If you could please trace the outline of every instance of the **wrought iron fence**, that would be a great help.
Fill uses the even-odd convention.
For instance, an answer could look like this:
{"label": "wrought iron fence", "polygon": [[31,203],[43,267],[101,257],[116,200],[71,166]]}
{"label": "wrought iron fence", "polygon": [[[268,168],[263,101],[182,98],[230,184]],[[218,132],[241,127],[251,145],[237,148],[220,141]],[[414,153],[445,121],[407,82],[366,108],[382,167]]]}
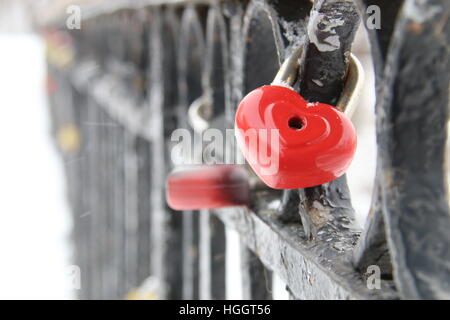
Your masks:
{"label": "wrought iron fence", "polygon": [[[82,270],[82,298],[123,298],[151,276],[152,283],[149,297],[167,299],[225,299],[226,227],[237,230],[241,240],[242,283],[246,299],[272,299],[270,280],[274,273],[284,281],[292,299],[361,299],[450,298],[450,221],[445,163],[445,144],[447,136],[449,75],[450,3],[444,0],[402,1],[375,0],[265,1],[194,1],[113,1],[83,7],[82,29],[67,30],[63,16],[47,24],[44,34],[48,45],[49,77],[48,86],[54,136],[66,165],[68,192],[74,223],[75,260]],[[241,98],[252,89],[271,82],[281,63],[295,46],[302,45],[306,51],[300,80],[294,86],[308,100],[334,104],[340,95],[353,40],[359,23],[367,21],[374,5],[380,9],[381,28],[368,28],[376,79],[377,172],[371,210],[364,231],[352,224],[354,215],[345,176],[321,186],[297,190],[252,190],[252,206],[199,211],[175,212],[164,203],[165,178],[172,168],[169,145],[170,134],[176,128],[189,128],[186,108],[206,91],[211,92],[214,106],[212,125],[221,130],[233,127],[235,109]],[[381,270],[381,287],[373,290],[367,286],[368,268],[376,264]]]}

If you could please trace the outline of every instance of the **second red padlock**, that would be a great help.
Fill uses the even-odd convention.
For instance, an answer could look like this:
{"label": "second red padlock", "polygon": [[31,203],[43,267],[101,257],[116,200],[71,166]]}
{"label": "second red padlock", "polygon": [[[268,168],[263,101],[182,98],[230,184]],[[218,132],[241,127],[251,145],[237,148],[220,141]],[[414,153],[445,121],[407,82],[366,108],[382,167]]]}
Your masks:
{"label": "second red padlock", "polygon": [[172,209],[181,210],[209,209],[222,207],[241,206],[248,204],[250,191],[247,173],[244,167],[236,165],[202,165],[200,166],[193,166],[173,172],[169,175],[166,181],[166,199],[168,204]]}

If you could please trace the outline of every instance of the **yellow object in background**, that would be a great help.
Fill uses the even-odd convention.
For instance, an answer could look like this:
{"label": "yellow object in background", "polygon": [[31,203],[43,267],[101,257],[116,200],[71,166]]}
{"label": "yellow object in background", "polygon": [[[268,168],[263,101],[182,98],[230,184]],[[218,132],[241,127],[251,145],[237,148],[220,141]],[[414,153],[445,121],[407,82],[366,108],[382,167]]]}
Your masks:
{"label": "yellow object in background", "polygon": [[161,287],[160,283],[158,279],[152,276],[148,277],[138,288],[131,289],[125,297],[126,300],[157,300],[161,299],[160,291]]}
{"label": "yellow object in background", "polygon": [[152,292],[144,292],[139,289],[133,289],[129,291],[125,298],[127,300],[158,300],[157,295],[156,293]]}
{"label": "yellow object in background", "polygon": [[59,148],[64,152],[71,153],[77,152],[80,148],[81,139],[79,131],[77,127],[73,124],[69,123],[62,126],[58,131],[57,136],[57,140]]}
{"label": "yellow object in background", "polygon": [[47,58],[50,64],[52,64],[58,67],[63,68],[69,65],[70,65],[73,60],[74,56],[73,52],[71,48],[66,46],[62,46],[58,47],[53,45],[48,45],[47,48]]}

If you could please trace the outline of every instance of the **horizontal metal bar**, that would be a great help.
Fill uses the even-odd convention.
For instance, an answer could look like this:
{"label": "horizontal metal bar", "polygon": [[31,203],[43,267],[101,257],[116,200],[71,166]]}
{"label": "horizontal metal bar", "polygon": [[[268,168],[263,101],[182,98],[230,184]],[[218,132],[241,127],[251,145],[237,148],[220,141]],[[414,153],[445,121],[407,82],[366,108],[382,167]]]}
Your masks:
{"label": "horizontal metal bar", "polygon": [[[65,23],[65,20],[68,16],[66,9],[71,5],[76,5],[80,7],[82,13],[81,18],[83,20],[89,20],[105,14],[111,14],[118,11],[126,9],[131,9],[138,10],[146,7],[167,5],[176,6],[185,6],[189,4],[198,5],[212,5],[218,2],[215,0],[120,0],[110,1],[107,0],[103,1],[99,1],[87,3],[83,2],[69,1],[71,2],[58,3],[52,7],[50,6],[45,11],[53,13],[49,15],[36,14],[37,25],[48,25],[61,23]],[[40,7],[35,10],[41,10],[42,13],[42,8]]]}
{"label": "horizontal metal bar", "polygon": [[[381,289],[368,289],[365,278],[352,267],[350,258],[353,247],[342,249],[340,244],[346,242],[351,235],[345,232],[340,232],[338,238],[330,236],[329,241],[315,240],[307,240],[301,225],[296,223],[286,224],[277,221],[273,217],[276,213],[275,209],[262,210],[257,214],[245,208],[226,208],[213,210],[227,227],[234,229],[240,234],[242,240],[261,260],[264,265],[278,275],[286,284],[293,295],[298,299],[397,299],[398,297],[392,281],[381,280]],[[255,200],[256,203],[265,203],[270,202],[270,196],[266,191],[258,194]]]}

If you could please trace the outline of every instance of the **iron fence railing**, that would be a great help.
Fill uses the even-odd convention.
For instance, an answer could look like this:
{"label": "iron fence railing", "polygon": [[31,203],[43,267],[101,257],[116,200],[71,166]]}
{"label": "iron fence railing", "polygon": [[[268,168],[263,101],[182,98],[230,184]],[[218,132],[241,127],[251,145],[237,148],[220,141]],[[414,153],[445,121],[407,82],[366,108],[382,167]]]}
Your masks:
{"label": "iron fence railing", "polygon": [[[444,0],[404,1],[373,0],[269,1],[231,1],[112,1],[94,6],[85,6],[81,29],[67,30],[62,17],[46,25],[49,67],[49,94],[54,134],[65,161],[74,225],[75,260],[82,270],[82,298],[121,298],[152,276],[151,297],[173,299],[225,299],[226,227],[238,230],[242,244],[242,281],[244,297],[250,299],[271,299],[270,279],[273,273],[282,279],[293,299],[355,299],[444,298],[450,297],[450,221],[445,164],[445,143],[447,135],[449,74],[450,3]],[[302,45],[306,51],[300,81],[293,86],[307,99],[333,104],[341,93],[347,60],[357,27],[369,19],[372,6],[380,8],[380,28],[368,28],[376,78],[376,118],[378,154],[375,190],[367,225],[362,231],[352,225],[354,215],[345,176],[322,186],[289,191],[253,190],[251,207],[181,212],[168,209],[164,199],[165,177],[172,168],[168,140],[173,129],[187,127],[187,107],[207,90],[211,91],[214,106],[213,125],[221,130],[232,128],[236,106],[245,93],[259,86],[271,83],[280,63],[295,46]],[[381,288],[373,290],[367,287],[367,267],[377,265],[381,271]],[[322,214],[328,219],[314,219]]]}

